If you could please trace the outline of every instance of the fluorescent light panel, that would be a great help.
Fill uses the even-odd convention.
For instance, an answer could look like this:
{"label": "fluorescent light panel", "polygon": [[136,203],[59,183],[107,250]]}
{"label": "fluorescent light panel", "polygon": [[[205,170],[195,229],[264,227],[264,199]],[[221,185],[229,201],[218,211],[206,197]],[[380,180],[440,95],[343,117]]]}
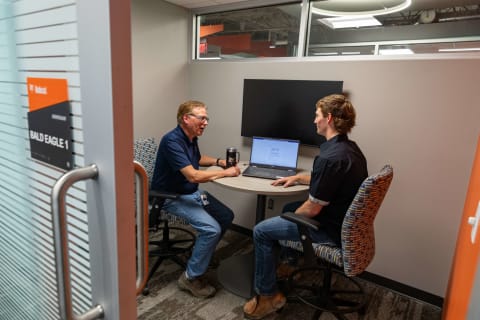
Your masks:
{"label": "fluorescent light panel", "polygon": [[[345,11],[326,9],[314,7],[314,5],[312,2],[311,12],[315,14],[327,16],[344,16],[349,15],[353,16],[360,15],[367,15],[372,16],[379,15],[383,15],[401,11],[407,8],[412,4],[412,0],[405,0],[397,5],[389,7],[384,7],[380,9],[366,10],[357,12],[351,11]],[[341,0],[328,0],[328,4],[326,0],[324,3],[320,2],[316,5],[322,6],[323,4],[327,9],[331,3],[333,8],[336,1],[340,4]],[[376,0],[373,0],[372,3],[375,4]]]}
{"label": "fluorescent light panel", "polygon": [[438,49],[439,52],[461,52],[476,51],[480,51],[480,48],[451,48],[449,49]]}
{"label": "fluorescent light panel", "polygon": [[341,16],[343,17],[325,18],[317,20],[324,24],[333,29],[350,28],[355,28],[373,26],[378,26],[383,25],[377,19],[372,16]]}
{"label": "fluorescent light panel", "polygon": [[411,49],[407,48],[399,48],[395,49],[380,49],[379,52],[380,55],[395,55],[410,54],[414,54],[414,53]]}
{"label": "fluorescent light panel", "polygon": [[313,55],[318,56],[325,56],[338,55],[338,52],[333,52],[334,51],[330,52],[314,52]]}

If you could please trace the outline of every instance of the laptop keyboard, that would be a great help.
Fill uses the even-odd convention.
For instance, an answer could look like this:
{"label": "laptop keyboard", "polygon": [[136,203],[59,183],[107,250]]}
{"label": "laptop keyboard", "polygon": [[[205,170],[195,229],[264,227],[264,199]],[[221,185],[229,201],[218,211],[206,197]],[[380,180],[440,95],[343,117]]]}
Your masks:
{"label": "laptop keyboard", "polygon": [[249,166],[242,175],[251,176],[272,179],[277,179],[281,177],[290,176],[295,174],[295,172],[294,171],[290,171],[278,169],[268,168],[255,167]]}

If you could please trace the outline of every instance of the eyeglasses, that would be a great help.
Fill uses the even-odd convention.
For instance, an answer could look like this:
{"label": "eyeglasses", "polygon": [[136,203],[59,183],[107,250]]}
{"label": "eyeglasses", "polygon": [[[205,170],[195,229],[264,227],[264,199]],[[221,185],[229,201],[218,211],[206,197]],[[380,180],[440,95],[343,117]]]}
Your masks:
{"label": "eyeglasses", "polygon": [[188,115],[193,117],[201,121],[202,122],[209,122],[210,118],[209,120],[209,117],[205,116],[201,116],[193,114],[188,114]]}

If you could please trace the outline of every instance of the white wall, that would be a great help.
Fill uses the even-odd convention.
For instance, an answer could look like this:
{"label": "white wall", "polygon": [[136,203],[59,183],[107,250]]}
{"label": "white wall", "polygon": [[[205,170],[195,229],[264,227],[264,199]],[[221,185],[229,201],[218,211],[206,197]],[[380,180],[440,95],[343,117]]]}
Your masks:
{"label": "white wall", "polygon": [[173,128],[176,124],[176,113],[178,105],[188,98],[188,75],[189,47],[188,24],[190,17],[185,9],[172,5],[160,0],[132,0],[132,55],[134,122],[134,138],[154,136],[158,139],[167,131]]}
{"label": "white wall", "polygon": [[[351,135],[363,150],[367,158],[370,173],[377,171],[386,163],[392,164],[395,172],[393,182],[376,220],[376,256],[368,271],[440,296],[444,296],[446,288],[476,142],[479,133],[480,105],[480,72],[480,57],[457,59],[373,60],[366,57],[360,61],[334,60],[281,61],[260,59],[240,62],[194,62],[188,71],[192,95],[208,104],[211,121],[208,129],[200,141],[202,151],[215,156],[223,155],[225,146],[239,146],[243,159],[249,159],[248,139],[240,137],[243,79],[250,78],[343,80],[345,90],[350,92],[352,101],[358,112],[358,123]],[[235,223],[249,227],[253,224],[255,197],[246,193],[224,190],[210,184],[205,187],[227,202],[235,211]],[[309,168],[316,148],[303,148],[300,165]],[[309,122],[304,130],[315,130]],[[275,211],[282,207],[276,204]]]}

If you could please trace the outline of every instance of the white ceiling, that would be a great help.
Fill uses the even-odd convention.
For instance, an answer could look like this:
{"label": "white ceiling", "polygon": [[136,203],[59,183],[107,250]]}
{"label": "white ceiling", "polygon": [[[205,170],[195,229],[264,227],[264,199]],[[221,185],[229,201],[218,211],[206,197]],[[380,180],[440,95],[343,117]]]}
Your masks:
{"label": "white ceiling", "polygon": [[[411,9],[418,10],[423,9],[444,8],[448,7],[461,6],[471,4],[477,4],[480,2],[477,0],[412,0],[412,4]],[[198,8],[202,8],[212,6],[221,5],[244,2],[249,0],[166,0],[166,1],[176,5],[190,9]],[[355,2],[364,1],[373,1],[371,0],[355,0]]]}

